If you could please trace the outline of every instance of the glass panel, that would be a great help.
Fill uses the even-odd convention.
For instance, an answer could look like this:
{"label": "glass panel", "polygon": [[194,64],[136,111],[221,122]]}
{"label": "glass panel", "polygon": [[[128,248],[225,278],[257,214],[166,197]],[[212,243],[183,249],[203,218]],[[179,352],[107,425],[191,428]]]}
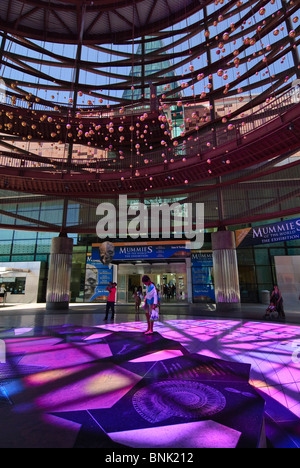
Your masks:
{"label": "glass panel", "polygon": [[240,248],[242,249],[237,249],[237,253],[238,263],[239,265],[246,264],[254,264],[253,251],[252,249]]}
{"label": "glass panel", "polygon": [[271,267],[269,266],[257,266],[256,269],[257,280],[258,284],[268,283],[272,283],[272,276]]}
{"label": "glass panel", "polygon": [[0,245],[0,254],[10,254],[11,250],[11,242],[1,242]]}
{"label": "glass panel", "polygon": [[2,231],[0,228],[0,241],[5,240],[11,240],[13,237],[14,231],[3,229]]}
{"label": "glass panel", "polygon": [[36,245],[35,240],[32,240],[32,242],[28,241],[29,240],[25,241],[15,240],[13,243],[13,249],[12,253],[15,254],[19,254],[34,253],[35,251],[35,247]]}
{"label": "glass panel", "polygon": [[255,262],[258,265],[268,265],[269,263],[269,252],[267,248],[264,249],[254,250]]}

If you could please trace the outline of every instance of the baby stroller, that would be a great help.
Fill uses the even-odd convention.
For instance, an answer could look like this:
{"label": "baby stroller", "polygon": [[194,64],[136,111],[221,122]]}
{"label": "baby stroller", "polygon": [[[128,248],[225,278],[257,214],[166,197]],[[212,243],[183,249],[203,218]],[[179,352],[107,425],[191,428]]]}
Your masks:
{"label": "baby stroller", "polygon": [[270,304],[266,310],[266,312],[264,316],[265,319],[269,319],[274,320],[278,318],[279,314],[277,310],[275,302],[272,302],[271,300]]}

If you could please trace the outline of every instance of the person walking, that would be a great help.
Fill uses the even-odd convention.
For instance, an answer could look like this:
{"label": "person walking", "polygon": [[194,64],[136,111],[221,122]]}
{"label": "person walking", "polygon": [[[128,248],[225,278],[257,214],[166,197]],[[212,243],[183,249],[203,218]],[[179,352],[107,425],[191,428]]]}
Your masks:
{"label": "person walking", "polygon": [[2,284],[1,283],[0,290],[0,297],[2,300],[3,307],[5,305],[6,295],[6,290],[4,285]]}
{"label": "person walking", "polygon": [[106,305],[106,315],[104,320],[108,320],[108,315],[111,308],[112,313],[111,320],[113,320],[114,319],[115,311],[116,290],[117,283],[112,283],[110,282],[106,289],[109,293]]}
{"label": "person walking", "polygon": [[279,286],[275,284],[273,290],[271,294],[270,301],[274,302],[275,306],[276,304],[276,309],[278,313],[280,319],[284,320],[285,318],[285,314],[283,304],[283,299],[280,291],[278,287]]}
{"label": "person walking", "polygon": [[133,295],[133,296],[135,300],[135,313],[138,314],[140,310],[140,306],[143,299],[142,287],[140,285],[135,291]]}
{"label": "person walking", "polygon": [[146,316],[148,327],[145,333],[145,335],[153,334],[154,319],[153,315],[157,308],[158,301],[157,292],[155,285],[147,275],[144,275],[142,279],[143,284],[146,286],[146,291],[145,306]]}

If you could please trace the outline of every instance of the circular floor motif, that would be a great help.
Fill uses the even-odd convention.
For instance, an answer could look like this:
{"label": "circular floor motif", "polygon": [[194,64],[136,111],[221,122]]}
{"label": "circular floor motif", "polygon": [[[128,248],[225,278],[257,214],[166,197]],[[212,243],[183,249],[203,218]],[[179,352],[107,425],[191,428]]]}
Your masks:
{"label": "circular floor motif", "polygon": [[196,381],[180,380],[172,380],[153,383],[137,391],[134,395],[132,401],[135,409],[139,415],[149,422],[154,423],[160,422],[174,416],[189,419],[199,418],[209,416],[217,413],[223,409],[226,404],[226,400],[222,393],[215,389],[209,386]]}

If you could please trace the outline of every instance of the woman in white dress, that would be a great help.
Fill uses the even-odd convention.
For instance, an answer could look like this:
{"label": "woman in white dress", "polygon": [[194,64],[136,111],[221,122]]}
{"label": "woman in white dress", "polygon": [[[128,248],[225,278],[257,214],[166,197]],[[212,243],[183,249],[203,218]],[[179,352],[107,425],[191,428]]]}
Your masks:
{"label": "woman in white dress", "polygon": [[154,320],[158,319],[158,312],[157,306],[158,302],[157,291],[155,285],[147,275],[144,275],[141,281],[145,284],[146,288],[145,309],[148,327],[145,333],[146,335],[153,334],[153,330]]}

